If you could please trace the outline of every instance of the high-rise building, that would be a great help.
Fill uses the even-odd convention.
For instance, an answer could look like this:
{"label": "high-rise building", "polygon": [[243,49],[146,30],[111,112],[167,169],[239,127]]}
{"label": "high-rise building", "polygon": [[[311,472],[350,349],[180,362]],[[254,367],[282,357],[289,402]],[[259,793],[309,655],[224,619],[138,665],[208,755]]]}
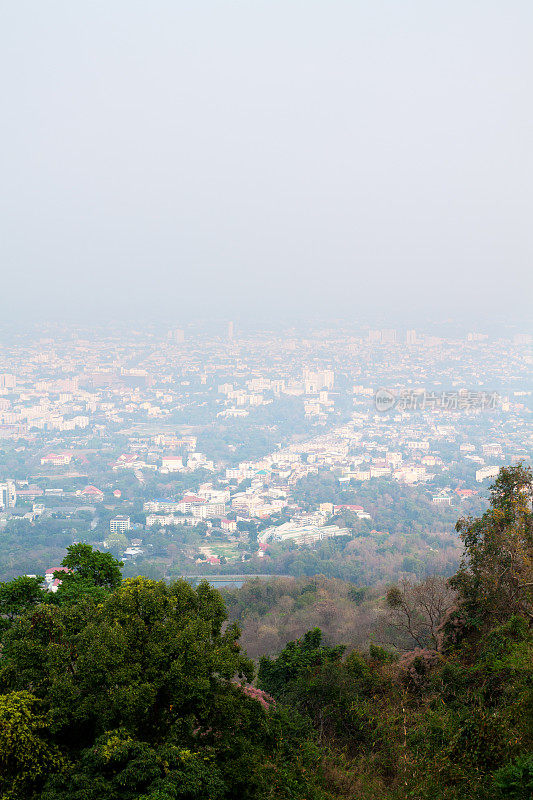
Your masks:
{"label": "high-rise building", "polygon": [[167,339],[176,343],[183,343],[185,339],[185,335],[183,329],[170,329],[167,334]]}
{"label": "high-rise building", "polygon": [[531,335],[523,333],[521,334],[516,334],[513,339],[513,343],[516,345],[530,345],[532,341]]}
{"label": "high-rise building", "polygon": [[0,508],[3,509],[15,507],[17,498],[15,484],[13,480],[8,480],[3,483],[0,483]]}
{"label": "high-rise building", "polygon": [[392,344],[396,343],[396,330],[392,329],[383,329],[381,332],[381,342],[384,344]]}
{"label": "high-rise building", "polygon": [[234,336],[234,325],[233,321],[229,321],[228,323],[227,332],[227,337],[229,341],[233,340]]}
{"label": "high-rise building", "polygon": [[123,533],[127,530],[131,530],[130,516],[119,515],[114,518],[110,520],[110,533]]}
{"label": "high-rise building", "polygon": [[5,374],[0,374],[0,389],[7,389],[16,387],[16,379],[15,375],[7,373],[3,373]]}
{"label": "high-rise building", "polygon": [[368,331],[367,341],[371,344],[395,344],[397,340],[397,335],[395,329],[390,329],[372,330],[372,329]]}
{"label": "high-rise building", "polygon": [[329,390],[332,390],[334,385],[334,372],[331,370],[325,370],[322,373],[324,389],[325,388]]}
{"label": "high-rise building", "polygon": [[406,335],[406,344],[411,345],[412,345],[416,344],[417,340],[416,331],[413,329],[409,330],[407,330]]}
{"label": "high-rise building", "polygon": [[316,394],[324,389],[329,390],[333,389],[334,383],[334,372],[331,370],[326,370],[314,372],[308,369],[304,369],[303,374],[304,388],[306,394]]}

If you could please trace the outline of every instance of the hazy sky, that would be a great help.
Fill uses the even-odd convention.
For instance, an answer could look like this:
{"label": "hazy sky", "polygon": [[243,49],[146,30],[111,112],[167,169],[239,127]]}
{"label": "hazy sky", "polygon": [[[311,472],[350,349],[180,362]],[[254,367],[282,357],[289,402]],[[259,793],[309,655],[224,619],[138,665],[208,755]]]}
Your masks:
{"label": "hazy sky", "polygon": [[0,312],[87,318],[109,314],[176,317],[212,314],[219,316],[290,314],[357,314],[361,312],[463,314],[473,305],[477,319],[500,313],[526,315],[532,291],[533,4],[530,0],[320,0],[220,0],[84,0],[4,0],[0,7],[1,197],[0,248]]}

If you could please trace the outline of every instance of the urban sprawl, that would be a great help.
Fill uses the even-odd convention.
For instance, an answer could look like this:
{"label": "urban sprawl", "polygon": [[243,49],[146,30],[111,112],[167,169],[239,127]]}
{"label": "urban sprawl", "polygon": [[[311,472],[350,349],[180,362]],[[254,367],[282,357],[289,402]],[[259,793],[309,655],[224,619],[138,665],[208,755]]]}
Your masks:
{"label": "urban sprawl", "polygon": [[[364,560],[366,551],[355,549],[364,539],[378,554],[386,541],[420,532],[420,509],[431,507],[435,513],[434,533],[450,537],[456,516],[483,508],[488,488],[501,465],[531,461],[530,337],[522,333],[499,338],[477,333],[442,338],[412,330],[351,330],[340,326],[308,332],[245,333],[229,322],[210,335],[195,326],[160,331],[103,329],[98,332],[59,328],[32,335],[5,335],[0,351],[0,529],[5,540],[0,568],[4,580],[22,572],[44,575],[51,592],[58,588],[55,573],[67,546],[80,540],[109,550],[124,561],[126,571],[157,576],[306,571],[304,555],[328,547],[333,559],[351,551]],[[388,494],[396,517],[383,517],[379,496]],[[437,539],[424,547],[436,554],[441,547]]]}

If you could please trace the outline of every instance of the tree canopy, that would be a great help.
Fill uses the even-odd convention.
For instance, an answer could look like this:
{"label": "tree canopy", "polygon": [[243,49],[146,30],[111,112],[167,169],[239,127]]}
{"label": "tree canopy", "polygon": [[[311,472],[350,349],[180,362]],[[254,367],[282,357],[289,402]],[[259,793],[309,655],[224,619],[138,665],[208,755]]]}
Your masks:
{"label": "tree canopy", "polygon": [[[533,793],[533,651],[531,593],[533,562],[530,471],[520,466],[502,470],[492,490],[489,508],[481,517],[460,520],[457,527],[466,548],[460,571],[449,581],[437,578],[391,586],[381,599],[383,618],[401,633],[392,650],[372,643],[364,651],[332,643],[317,626],[260,661],[259,672],[240,646],[238,624],[229,624],[222,596],[204,581],[195,589],[182,579],[169,584],[140,577],[122,580],[119,561],[79,543],[69,548],[59,575],[63,582],[56,595],[41,589],[41,578],[21,577],[0,586],[0,800],[354,800],[529,800]],[[329,605],[321,577],[290,589],[254,582],[239,598],[226,594],[241,619],[249,606],[257,614],[278,603],[284,612],[313,605],[319,618],[336,612]]]}
{"label": "tree canopy", "polygon": [[111,554],[94,550],[90,544],[78,543],[67,547],[67,554],[61,563],[62,568],[66,568],[67,572],[58,572],[56,576],[66,583],[74,581],[85,581],[95,586],[110,589],[116,588],[120,583],[122,578],[121,573],[122,562],[115,559]]}
{"label": "tree canopy", "polygon": [[450,583],[460,594],[462,607],[476,625],[489,626],[493,620],[505,620],[511,612],[522,614],[533,620],[533,516],[531,505],[533,494],[533,481],[531,469],[519,465],[507,468],[502,468],[491,490],[489,509],[479,518],[461,518],[456,527],[465,545],[465,553],[461,567]]}
{"label": "tree canopy", "polygon": [[[294,784],[294,797],[304,796],[304,766],[317,760],[312,747],[305,754],[299,751],[298,726],[245,691],[254,674],[253,663],[239,650],[237,625],[222,626],[227,615],[221,596],[204,582],[195,590],[183,580],[170,585],[139,578],[124,581],[98,602],[88,593],[61,604],[42,603],[22,611],[5,632],[0,667],[0,690],[10,703],[24,712],[30,740],[45,726],[52,750],[34,748],[50,773],[28,769],[28,776],[10,786],[11,798],[34,797],[77,798],[197,798],[262,797],[287,775]],[[11,759],[12,771],[18,775],[16,764],[24,762],[26,751],[17,750]],[[41,715],[32,721],[30,713],[34,703]],[[56,750],[62,754],[62,761],[52,756]]]}

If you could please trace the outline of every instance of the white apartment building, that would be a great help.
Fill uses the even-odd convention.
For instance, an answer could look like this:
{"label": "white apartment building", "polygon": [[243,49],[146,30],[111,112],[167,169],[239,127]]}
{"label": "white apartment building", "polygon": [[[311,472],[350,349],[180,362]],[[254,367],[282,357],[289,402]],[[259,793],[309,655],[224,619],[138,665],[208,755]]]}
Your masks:
{"label": "white apartment building", "polygon": [[8,479],[5,483],[0,483],[0,509],[3,509],[15,507],[17,498],[16,490],[14,481]]}
{"label": "white apartment building", "polygon": [[171,514],[148,514],[146,520],[146,526],[149,527],[156,525],[163,527],[170,525],[175,525],[186,524],[186,520],[182,517]]}
{"label": "white apartment building", "polygon": [[306,394],[318,394],[322,389],[332,390],[334,385],[334,372],[331,370],[326,370],[314,372],[308,369],[304,369],[303,374],[304,389]]}
{"label": "white apartment building", "polygon": [[499,470],[499,466],[486,466],[476,471],[476,481],[480,483],[487,479],[494,479],[498,476]]}
{"label": "white apartment building", "polygon": [[180,511],[180,501],[176,501],[168,499],[161,499],[144,502],[143,505],[143,511],[169,513]]}
{"label": "white apartment building", "polygon": [[123,533],[131,528],[130,517],[128,516],[118,515],[118,516],[110,520],[110,533],[118,532]]}
{"label": "white apartment building", "polygon": [[215,489],[208,485],[199,489],[198,494],[199,497],[211,503],[222,503],[224,504],[230,500],[230,493],[229,489]]}
{"label": "white apartment building", "polygon": [[387,467],[371,466],[370,473],[372,478],[377,477],[381,477],[390,476],[391,472],[391,468]]}

